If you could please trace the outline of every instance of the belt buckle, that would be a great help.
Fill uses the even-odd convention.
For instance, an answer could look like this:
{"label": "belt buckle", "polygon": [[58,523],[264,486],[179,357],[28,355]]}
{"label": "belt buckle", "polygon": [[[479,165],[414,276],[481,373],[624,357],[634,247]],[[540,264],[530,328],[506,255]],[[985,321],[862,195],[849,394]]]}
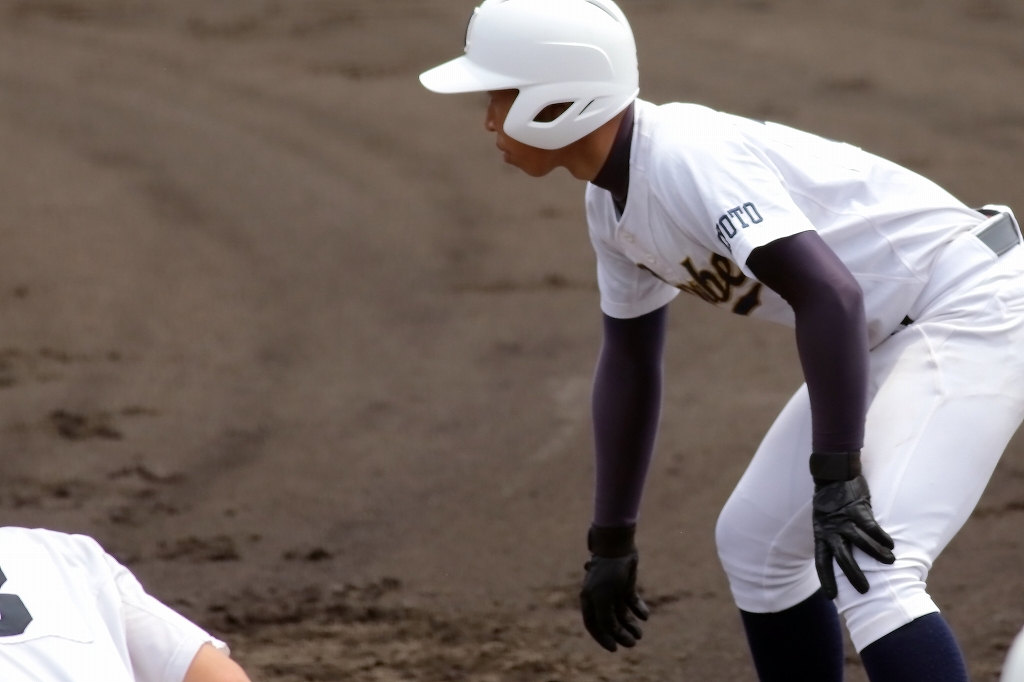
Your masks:
{"label": "belt buckle", "polygon": [[999,257],[1023,242],[1020,229],[1011,210],[1005,206],[989,204],[977,210],[990,217],[975,227],[971,231],[979,240]]}

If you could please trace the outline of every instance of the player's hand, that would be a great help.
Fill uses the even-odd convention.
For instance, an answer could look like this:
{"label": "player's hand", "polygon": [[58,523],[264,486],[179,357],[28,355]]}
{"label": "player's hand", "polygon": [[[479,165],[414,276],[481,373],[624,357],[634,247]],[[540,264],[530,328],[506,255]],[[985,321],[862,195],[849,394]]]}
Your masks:
{"label": "player's hand", "polygon": [[[613,653],[618,646],[633,647],[642,636],[642,630],[633,618],[647,620],[650,610],[637,593],[636,586],[638,554],[632,543],[632,528],[628,529],[628,545],[618,542],[602,542],[601,529],[592,527],[588,542],[592,552],[603,550],[609,554],[619,554],[624,550],[629,553],[619,556],[604,556],[594,553],[585,565],[586,574],[580,595],[580,603],[585,627],[594,639],[604,648]],[[595,531],[599,539],[595,543]]]}
{"label": "player's hand", "polygon": [[817,481],[813,501],[813,527],[815,543],[815,564],[822,588],[829,599],[834,599],[838,593],[834,571],[834,558],[855,589],[862,594],[868,592],[869,586],[868,581],[853,558],[851,545],[860,549],[873,558],[885,564],[891,564],[896,560],[893,554],[894,542],[873,517],[868,486],[862,474],[850,480],[842,481]]}

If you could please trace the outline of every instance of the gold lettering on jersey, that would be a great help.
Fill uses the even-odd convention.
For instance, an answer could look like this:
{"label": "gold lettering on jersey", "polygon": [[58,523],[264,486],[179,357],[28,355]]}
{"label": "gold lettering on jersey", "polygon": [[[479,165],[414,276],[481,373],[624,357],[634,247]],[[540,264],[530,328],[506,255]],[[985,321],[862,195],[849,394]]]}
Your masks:
{"label": "gold lettering on jersey", "polygon": [[689,257],[679,264],[688,272],[691,278],[688,282],[677,284],[669,282],[642,264],[639,267],[680,290],[715,305],[729,303],[738,289],[749,281],[753,284],[744,294],[740,296],[732,307],[732,312],[742,315],[748,315],[760,305],[761,283],[750,280],[734,262],[718,254],[713,254],[710,260],[710,268],[698,269]]}
{"label": "gold lettering on jersey", "polygon": [[687,258],[681,264],[693,278],[686,286],[703,291],[703,299],[716,304],[728,301],[732,294],[732,284],[720,277],[714,272],[707,270],[697,270],[694,266],[691,259]]}

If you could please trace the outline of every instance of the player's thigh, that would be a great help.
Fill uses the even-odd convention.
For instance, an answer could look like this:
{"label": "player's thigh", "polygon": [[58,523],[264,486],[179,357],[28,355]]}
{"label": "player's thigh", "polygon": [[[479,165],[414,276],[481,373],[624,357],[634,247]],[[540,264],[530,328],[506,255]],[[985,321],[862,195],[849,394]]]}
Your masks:
{"label": "player's thigh", "polygon": [[729,578],[734,597],[740,608],[755,612],[778,611],[799,603],[818,588],[812,564],[813,539],[810,505],[814,486],[808,469],[808,458],[811,451],[811,416],[807,391],[805,385],[797,391],[772,425],[719,516],[716,528],[716,541],[721,562]]}
{"label": "player's thigh", "polygon": [[872,364],[874,398],[868,412],[862,462],[870,486],[875,516],[896,542],[896,556],[918,555],[925,570],[967,519],[981,495],[1001,455],[1024,415],[1024,294],[1018,311],[1006,310],[995,297],[975,315],[955,320],[924,321],[894,336],[873,353]]}
{"label": "player's thigh", "polygon": [[915,618],[937,610],[926,590],[926,581],[933,562],[968,518],[1024,413],[1024,288],[1022,285],[1019,310],[1001,305],[998,295],[982,296],[976,308],[962,304],[966,312],[923,320],[896,335],[872,351],[872,399],[868,413],[862,463],[871,492],[874,515],[895,542],[896,563],[887,566],[854,549],[854,557],[871,586],[867,594],[859,594],[841,577],[837,602],[858,650]]}

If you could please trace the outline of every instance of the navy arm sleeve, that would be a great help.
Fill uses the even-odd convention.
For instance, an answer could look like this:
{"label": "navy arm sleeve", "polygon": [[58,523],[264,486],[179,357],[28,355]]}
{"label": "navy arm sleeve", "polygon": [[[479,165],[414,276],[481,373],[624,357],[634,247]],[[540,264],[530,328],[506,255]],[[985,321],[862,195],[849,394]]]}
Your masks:
{"label": "navy arm sleeve", "polygon": [[816,232],[806,231],[777,240],[753,250],[746,263],[758,280],[782,296],[794,310],[797,348],[810,398],[814,453],[843,453],[862,448],[867,404],[869,350],[862,290],[850,271]]}
{"label": "navy arm sleeve", "polygon": [[618,319],[605,315],[603,319],[604,339],[595,375],[592,402],[596,455],[596,491],[593,525],[601,527],[618,527],[635,525],[637,519],[641,496],[654,445],[660,415],[662,380],[662,362],[667,316],[667,305],[648,314],[632,319]]}

